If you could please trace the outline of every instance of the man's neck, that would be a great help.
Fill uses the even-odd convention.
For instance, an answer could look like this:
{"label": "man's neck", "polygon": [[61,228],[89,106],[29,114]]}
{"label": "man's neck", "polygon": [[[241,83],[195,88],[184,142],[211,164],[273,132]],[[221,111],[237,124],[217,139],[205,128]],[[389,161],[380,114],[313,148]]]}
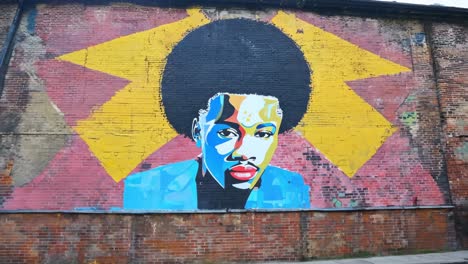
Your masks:
{"label": "man's neck", "polygon": [[197,173],[196,180],[198,203],[198,209],[244,209],[247,200],[252,190],[250,188],[244,189],[240,189],[233,186],[234,183],[229,182],[229,176],[225,175],[225,188],[221,187],[211,174],[207,171],[204,176],[201,167],[201,160],[199,160],[199,168]]}

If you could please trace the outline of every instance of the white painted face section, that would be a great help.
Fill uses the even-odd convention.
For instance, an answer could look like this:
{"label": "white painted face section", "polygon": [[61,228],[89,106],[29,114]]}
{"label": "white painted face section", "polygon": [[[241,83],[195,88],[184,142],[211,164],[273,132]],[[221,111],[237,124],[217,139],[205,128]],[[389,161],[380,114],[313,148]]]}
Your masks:
{"label": "white painted face section", "polygon": [[239,156],[243,155],[249,158],[251,157],[255,157],[254,165],[261,164],[265,160],[265,156],[269,153],[268,151],[272,144],[275,138],[271,137],[266,139],[260,138],[250,135],[246,135],[243,139],[243,144],[239,148],[235,150],[233,154]]}
{"label": "white painted face section", "polygon": [[228,141],[221,144],[215,146],[215,147],[217,151],[220,155],[225,155],[231,152],[232,152],[235,147],[235,146],[237,139],[238,138],[233,138]]}
{"label": "white painted face section", "polygon": [[245,98],[245,100],[241,103],[237,119],[243,126],[247,127],[251,127],[256,124],[263,122],[259,114],[261,110],[265,107],[265,98],[257,95],[250,95]]}

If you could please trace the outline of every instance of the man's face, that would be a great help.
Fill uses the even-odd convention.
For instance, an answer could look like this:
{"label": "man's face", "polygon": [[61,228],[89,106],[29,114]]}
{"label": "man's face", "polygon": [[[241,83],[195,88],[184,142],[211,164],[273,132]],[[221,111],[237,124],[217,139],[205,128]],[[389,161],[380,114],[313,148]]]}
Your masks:
{"label": "man's face", "polygon": [[233,187],[244,189],[253,187],[264,172],[271,160],[277,146],[279,129],[282,118],[282,113],[277,99],[273,97],[254,95],[220,94],[211,99],[208,111],[200,115],[199,126],[199,134],[196,138],[197,145],[202,147],[203,173],[209,172],[223,188],[228,183],[233,183]]}

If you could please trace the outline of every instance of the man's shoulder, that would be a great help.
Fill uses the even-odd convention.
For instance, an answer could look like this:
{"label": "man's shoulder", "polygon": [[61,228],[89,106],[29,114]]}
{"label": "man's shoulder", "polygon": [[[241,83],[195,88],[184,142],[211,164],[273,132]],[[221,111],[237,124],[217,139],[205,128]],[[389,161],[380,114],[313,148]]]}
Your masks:
{"label": "man's shoulder", "polygon": [[180,177],[190,178],[191,177],[195,177],[198,169],[198,162],[195,160],[186,160],[178,162],[159,166],[146,171],[141,172],[130,175],[125,179],[125,184],[130,184],[141,183],[146,181],[159,180],[158,177],[167,177],[172,179]]}
{"label": "man's shoulder", "polygon": [[149,170],[131,175],[126,178],[124,182],[123,205],[123,209],[138,210],[144,209],[147,210],[194,210],[197,206],[195,178],[198,170],[198,162],[195,160],[189,160],[156,167]]}
{"label": "man's shoulder", "polygon": [[253,191],[246,204],[246,208],[251,209],[273,209],[277,208],[288,209],[299,209],[310,208],[309,186],[305,184],[303,177],[298,173],[290,171],[274,166],[268,166],[261,178],[261,183],[259,188]]}
{"label": "man's shoulder", "polygon": [[266,180],[269,181],[273,181],[277,180],[284,181],[288,181],[289,183],[298,184],[304,184],[303,176],[299,173],[290,171],[276,166],[269,165],[265,170],[265,172],[262,176],[262,181]]}

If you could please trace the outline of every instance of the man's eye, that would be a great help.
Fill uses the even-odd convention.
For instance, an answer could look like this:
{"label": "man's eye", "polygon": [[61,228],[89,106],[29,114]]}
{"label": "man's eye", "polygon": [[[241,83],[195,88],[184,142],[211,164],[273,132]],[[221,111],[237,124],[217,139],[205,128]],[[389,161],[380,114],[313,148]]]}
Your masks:
{"label": "man's eye", "polygon": [[238,134],[234,131],[231,129],[224,129],[217,132],[217,133],[220,137],[225,138],[234,138],[238,136]]}
{"label": "man's eye", "polygon": [[273,133],[269,131],[259,131],[255,133],[256,138],[257,137],[264,138],[268,138],[274,135],[273,134]]}

